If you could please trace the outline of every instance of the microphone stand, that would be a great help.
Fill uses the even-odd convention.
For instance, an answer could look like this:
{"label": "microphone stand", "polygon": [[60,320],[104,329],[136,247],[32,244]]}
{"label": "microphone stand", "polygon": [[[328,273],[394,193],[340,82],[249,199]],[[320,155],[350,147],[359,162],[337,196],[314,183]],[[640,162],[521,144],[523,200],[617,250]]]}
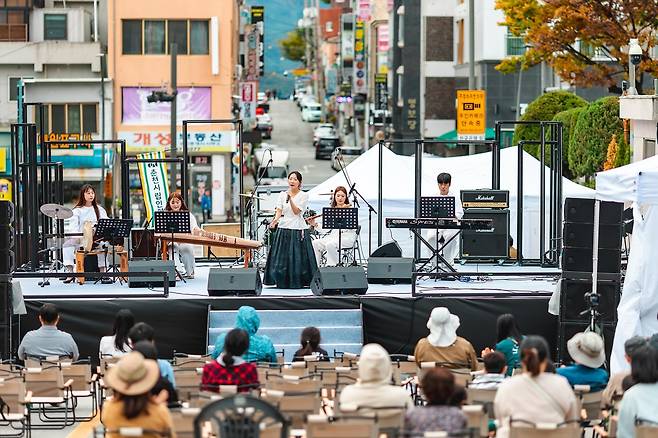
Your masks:
{"label": "microphone stand", "polygon": [[[262,179],[266,173],[266,171],[273,162],[272,152],[269,148],[270,158],[265,167],[263,172],[257,177],[256,183],[252,191],[252,195],[246,203],[245,208],[249,214],[249,235],[251,240],[255,240],[254,237],[254,225],[255,219],[251,209],[254,205],[254,196],[256,196],[257,190],[260,187]],[[257,171],[259,173],[260,166]]]}

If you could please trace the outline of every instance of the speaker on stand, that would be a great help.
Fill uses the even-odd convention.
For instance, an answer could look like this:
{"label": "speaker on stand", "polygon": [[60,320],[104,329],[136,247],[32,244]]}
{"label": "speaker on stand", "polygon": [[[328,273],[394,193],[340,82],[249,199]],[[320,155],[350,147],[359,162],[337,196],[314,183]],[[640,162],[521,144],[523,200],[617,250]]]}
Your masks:
{"label": "speaker on stand", "polygon": [[15,259],[13,250],[14,248],[14,207],[12,201],[0,201],[0,315],[1,359],[7,359],[13,357],[13,347],[18,335],[17,322],[14,317],[13,306],[12,275],[14,268]]}

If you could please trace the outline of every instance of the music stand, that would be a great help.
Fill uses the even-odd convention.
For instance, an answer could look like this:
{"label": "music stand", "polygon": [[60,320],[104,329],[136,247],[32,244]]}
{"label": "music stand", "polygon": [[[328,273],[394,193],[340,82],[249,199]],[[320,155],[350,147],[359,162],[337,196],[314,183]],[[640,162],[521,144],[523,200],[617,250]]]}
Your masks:
{"label": "music stand", "polygon": [[358,208],[332,208],[324,207],[322,214],[323,222],[322,229],[338,229],[339,242],[338,249],[339,261],[338,266],[342,266],[341,254],[342,246],[342,241],[341,237],[343,229],[352,229],[356,230],[358,227]]}
{"label": "music stand", "polygon": [[[175,262],[175,233],[191,233],[190,215],[190,211],[163,211],[155,211],[155,233],[171,233],[172,250],[171,252],[173,261]],[[186,281],[177,269],[175,269],[177,275],[182,281],[186,283]]]}
{"label": "music stand", "polygon": [[[448,219],[456,217],[455,208],[455,196],[433,196],[431,197],[421,197],[420,208],[420,214],[421,218],[444,218]],[[440,262],[451,269],[450,263],[441,255],[441,251],[453,240],[458,233],[450,239],[446,241],[439,248],[439,227],[437,221],[435,248],[430,247],[432,254],[430,258],[423,266],[431,261],[432,259],[437,258],[436,272],[438,273],[440,269]]]}
{"label": "music stand", "polygon": [[[115,261],[116,255],[115,242],[117,238],[124,239],[129,236],[133,223],[131,219],[102,218],[97,223],[94,236],[94,241],[101,240],[110,242],[112,249],[112,264],[109,272],[117,272]],[[118,277],[121,285],[124,281],[122,277]],[[113,283],[117,280],[113,276],[110,281]]]}

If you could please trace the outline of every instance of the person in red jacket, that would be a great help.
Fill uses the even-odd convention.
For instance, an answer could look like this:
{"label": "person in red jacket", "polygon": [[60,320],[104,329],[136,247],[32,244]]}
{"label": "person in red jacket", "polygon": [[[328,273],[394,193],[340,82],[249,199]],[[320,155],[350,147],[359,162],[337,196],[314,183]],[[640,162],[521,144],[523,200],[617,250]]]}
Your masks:
{"label": "person in red jacket", "polygon": [[202,389],[209,391],[219,392],[219,385],[238,385],[238,392],[245,392],[258,387],[259,383],[257,369],[255,364],[246,362],[241,356],[249,349],[249,336],[247,332],[241,329],[233,329],[226,336],[224,343],[224,350],[215,360],[205,365],[203,369],[202,380]]}

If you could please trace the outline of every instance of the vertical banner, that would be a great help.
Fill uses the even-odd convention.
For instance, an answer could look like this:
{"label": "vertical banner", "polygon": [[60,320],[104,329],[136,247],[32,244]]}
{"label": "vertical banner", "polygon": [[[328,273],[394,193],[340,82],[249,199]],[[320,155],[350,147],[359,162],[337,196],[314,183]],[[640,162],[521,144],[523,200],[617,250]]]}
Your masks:
{"label": "vertical banner", "polygon": [[[142,192],[146,210],[147,220],[151,220],[155,211],[159,211],[164,210],[169,194],[167,170],[166,163],[158,162],[153,162],[143,163],[139,162],[138,167],[142,188]],[[161,159],[165,158],[164,152],[159,151],[157,152],[150,152],[136,155],[137,159]]]}
{"label": "vertical banner", "polygon": [[251,6],[251,24],[256,26],[259,35],[258,42],[258,64],[259,76],[263,76],[265,71],[264,67],[265,63],[264,50],[264,6]]}
{"label": "vertical banner", "polygon": [[241,110],[240,114],[244,124],[245,128],[250,130],[256,119],[257,93],[257,82],[240,82],[240,90]]}
{"label": "vertical banner", "polygon": [[353,66],[354,58],[354,14],[343,14],[341,17],[341,51],[342,71],[342,75],[344,79],[351,74],[351,70]]}
{"label": "vertical banner", "polygon": [[457,90],[457,127],[458,139],[463,140],[485,140],[486,122],[486,92],[483,90]]}
{"label": "vertical banner", "polygon": [[387,74],[379,74],[379,73],[375,75],[375,110],[388,110],[388,93]]}
{"label": "vertical banner", "polygon": [[364,21],[359,18],[355,21],[354,34],[354,47],[353,94],[367,94],[368,90],[367,84],[366,57],[366,50],[365,25]]}

